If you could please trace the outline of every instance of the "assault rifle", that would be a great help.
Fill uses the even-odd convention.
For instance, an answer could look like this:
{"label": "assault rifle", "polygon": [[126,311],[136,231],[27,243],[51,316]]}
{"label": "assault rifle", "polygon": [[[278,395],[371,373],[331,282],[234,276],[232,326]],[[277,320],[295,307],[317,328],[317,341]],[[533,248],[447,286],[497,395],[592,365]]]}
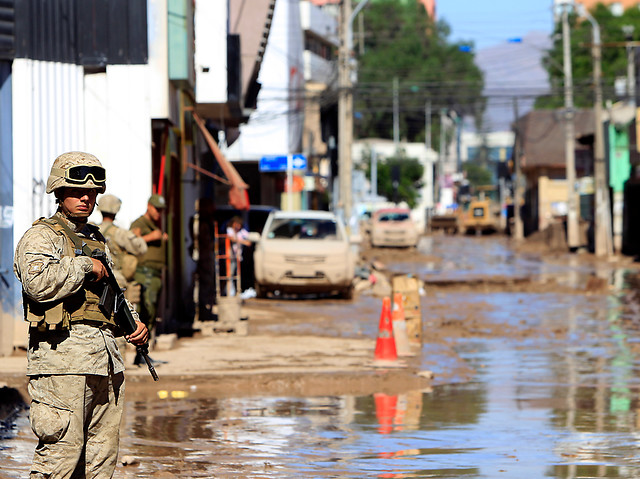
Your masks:
{"label": "assault rifle", "polygon": [[[96,249],[92,252],[91,257],[100,261],[109,275],[104,278],[106,282],[105,289],[101,298],[100,307],[108,317],[113,312],[117,325],[123,330],[125,334],[131,334],[136,331],[137,327],[134,317],[125,300],[124,294],[117,281],[107,259],[106,252]],[[136,350],[144,358],[150,373],[155,381],[160,380],[148,354],[148,343],[142,345],[136,345]]]}

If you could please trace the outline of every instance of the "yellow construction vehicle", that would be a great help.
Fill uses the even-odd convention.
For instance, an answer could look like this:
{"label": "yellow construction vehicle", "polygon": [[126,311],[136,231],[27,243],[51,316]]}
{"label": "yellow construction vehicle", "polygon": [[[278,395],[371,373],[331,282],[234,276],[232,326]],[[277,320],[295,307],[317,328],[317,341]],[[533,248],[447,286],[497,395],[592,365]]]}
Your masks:
{"label": "yellow construction vehicle", "polygon": [[462,234],[475,234],[496,233],[501,231],[500,216],[499,208],[490,199],[472,199],[469,203],[465,211],[460,214],[458,231]]}

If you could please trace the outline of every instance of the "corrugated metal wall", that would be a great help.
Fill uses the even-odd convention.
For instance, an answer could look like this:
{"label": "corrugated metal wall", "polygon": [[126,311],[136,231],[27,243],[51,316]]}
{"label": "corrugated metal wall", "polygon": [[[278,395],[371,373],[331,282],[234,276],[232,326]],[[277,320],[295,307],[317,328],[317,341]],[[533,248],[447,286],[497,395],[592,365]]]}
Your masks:
{"label": "corrugated metal wall", "polygon": [[55,204],[52,195],[45,195],[45,187],[52,161],[62,152],[72,150],[83,149],[85,145],[84,136],[83,68],[75,65],[19,59],[13,61],[13,136],[14,202],[16,209],[14,244],[37,217],[52,215],[55,210]]}
{"label": "corrugated metal wall", "polygon": [[[15,243],[36,218],[53,214],[55,207],[54,196],[45,194],[45,187],[52,161],[64,151],[83,150],[96,154],[107,168],[108,180],[107,184],[108,192],[122,197],[123,205],[118,217],[120,223],[125,227],[146,209],[146,202],[151,191],[151,130],[150,99],[148,89],[148,65],[108,66],[105,72],[85,75],[83,67],[68,64],[17,59],[13,63],[13,122],[14,194],[18,209],[14,237]],[[100,221],[100,215],[96,213],[91,220]]]}
{"label": "corrugated metal wall", "polygon": [[20,0],[15,3],[15,17],[16,57],[101,67],[110,64],[143,64],[147,62],[147,21],[146,0]]}

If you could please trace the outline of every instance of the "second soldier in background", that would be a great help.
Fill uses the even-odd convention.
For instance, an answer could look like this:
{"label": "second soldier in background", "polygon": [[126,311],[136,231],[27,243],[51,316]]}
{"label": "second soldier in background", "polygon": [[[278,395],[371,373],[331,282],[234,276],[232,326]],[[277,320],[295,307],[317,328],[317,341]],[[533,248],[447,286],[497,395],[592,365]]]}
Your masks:
{"label": "second soldier in background", "polygon": [[[162,230],[162,213],[166,208],[165,198],[157,194],[153,194],[148,200],[146,212],[132,223],[130,229],[147,244],[147,252],[143,255],[139,259],[134,277],[135,281],[142,285],[142,297],[137,306],[140,318],[147,326],[152,337],[151,344],[155,337],[155,327],[157,320],[158,306],[163,285],[163,273],[167,263],[166,256],[166,248],[168,237],[167,233]],[[139,365],[143,364],[141,357],[136,357],[134,364]]]}

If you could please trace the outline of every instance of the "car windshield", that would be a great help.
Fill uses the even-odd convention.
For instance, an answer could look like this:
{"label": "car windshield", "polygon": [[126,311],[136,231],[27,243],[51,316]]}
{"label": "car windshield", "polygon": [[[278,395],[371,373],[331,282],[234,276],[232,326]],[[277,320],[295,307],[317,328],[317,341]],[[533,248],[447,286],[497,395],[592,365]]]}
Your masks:
{"label": "car windshield", "polygon": [[324,239],[341,240],[339,228],[334,220],[326,219],[294,218],[277,218],[272,221],[266,238],[273,239]]}
{"label": "car windshield", "polygon": [[383,222],[388,222],[395,221],[399,222],[404,221],[408,221],[409,217],[407,213],[397,212],[390,212],[388,213],[384,213],[379,215],[378,221]]}

